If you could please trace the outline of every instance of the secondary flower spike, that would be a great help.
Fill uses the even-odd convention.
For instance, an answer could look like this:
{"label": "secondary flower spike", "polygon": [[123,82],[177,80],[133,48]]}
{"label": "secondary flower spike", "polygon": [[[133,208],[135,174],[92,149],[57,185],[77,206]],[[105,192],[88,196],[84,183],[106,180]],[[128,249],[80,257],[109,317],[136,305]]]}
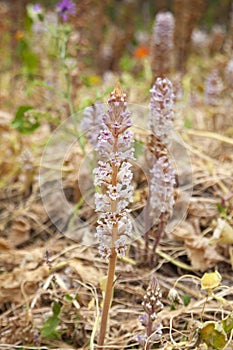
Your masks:
{"label": "secondary flower spike", "polygon": [[174,96],[172,84],[167,78],[158,78],[151,90],[152,96],[150,106],[150,116],[149,125],[152,132],[152,141],[154,138],[154,146],[156,153],[154,157],[154,164],[150,172],[151,172],[150,195],[151,215],[154,215],[159,221],[160,214],[166,215],[169,219],[172,215],[174,204],[174,188],[176,184],[175,173],[170,159],[168,154],[167,147],[170,141],[170,136],[173,129],[173,118],[174,114],[173,110],[174,100]]}
{"label": "secondary flower spike", "polygon": [[108,258],[113,248],[117,253],[123,255],[132,236],[132,224],[128,214],[127,206],[133,199],[133,187],[131,183],[133,175],[130,169],[131,165],[127,159],[133,159],[134,150],[133,145],[133,134],[128,130],[132,123],[130,114],[127,110],[126,96],[123,92],[119,84],[118,84],[113,92],[112,92],[108,101],[108,109],[102,118],[103,123],[100,132],[96,148],[102,158],[98,163],[98,167],[94,169],[94,184],[100,188],[100,191],[96,193],[95,197],[96,205],[96,211],[99,212],[99,216],[96,236],[100,242],[99,250],[103,257]]}
{"label": "secondary flower spike", "polygon": [[150,349],[153,344],[161,341],[162,335],[162,324],[158,320],[157,314],[163,309],[163,305],[161,301],[162,296],[159,285],[158,281],[154,275],[152,275],[149,285],[144,296],[144,300],[143,300],[142,304],[144,311],[143,315],[139,316],[139,320],[146,330],[146,333],[137,335],[136,338],[141,346],[145,346],[144,349]]}
{"label": "secondary flower spike", "polygon": [[[158,77],[151,90],[152,95],[150,105],[150,112],[149,127],[151,131],[149,147],[150,153],[150,162],[151,168],[150,173],[149,196],[149,205],[150,211],[148,215],[153,222],[151,225],[157,225],[156,236],[154,240],[151,256],[151,266],[153,263],[155,251],[169,219],[172,215],[175,202],[175,189],[176,183],[175,174],[172,163],[170,159],[167,147],[169,146],[170,138],[173,128],[173,118],[174,114],[173,110],[174,100],[174,96],[172,83],[166,78],[162,78]],[[145,237],[145,255],[147,255],[148,249],[149,232],[147,229]]]}
{"label": "secondary flower spike", "polygon": [[155,24],[153,29],[152,40],[152,69],[154,78],[161,76],[166,76],[171,72],[173,63],[172,61],[174,45],[173,44],[173,40],[175,23],[173,14],[170,12],[158,12],[155,19]]}
{"label": "secondary flower spike", "polygon": [[171,132],[173,128],[173,124],[174,112],[173,113],[174,99],[175,97],[173,92],[173,88],[172,84],[170,80],[166,78],[161,78],[157,78],[155,83],[150,91],[152,95],[150,103],[150,108],[149,127],[158,140],[163,144],[167,146],[169,142],[169,137]]}
{"label": "secondary flower spike", "polygon": [[150,203],[152,211],[151,210],[151,215],[159,220],[161,214],[165,215],[169,218],[172,216],[174,204],[175,204],[174,195],[174,188],[176,184],[175,173],[170,160],[165,156],[161,156],[155,163],[151,170],[152,180],[151,178],[150,191],[151,194],[150,199]]}

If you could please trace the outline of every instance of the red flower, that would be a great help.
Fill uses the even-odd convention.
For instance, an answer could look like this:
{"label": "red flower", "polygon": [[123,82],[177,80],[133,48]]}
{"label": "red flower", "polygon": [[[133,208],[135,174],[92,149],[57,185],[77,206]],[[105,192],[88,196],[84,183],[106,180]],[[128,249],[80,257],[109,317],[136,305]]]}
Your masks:
{"label": "red flower", "polygon": [[147,46],[143,45],[140,46],[134,51],[133,56],[137,58],[143,58],[149,55],[149,48]]}

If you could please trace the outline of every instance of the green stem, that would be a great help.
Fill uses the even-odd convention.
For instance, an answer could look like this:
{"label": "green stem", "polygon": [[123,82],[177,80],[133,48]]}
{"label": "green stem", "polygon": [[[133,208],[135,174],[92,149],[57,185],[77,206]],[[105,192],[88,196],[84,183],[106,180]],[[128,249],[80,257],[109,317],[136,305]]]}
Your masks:
{"label": "green stem", "polygon": [[[111,250],[111,254],[109,259],[109,263],[107,281],[105,291],[104,305],[103,306],[101,321],[99,338],[98,342],[98,346],[102,347],[103,346],[106,332],[108,317],[108,315],[112,298],[113,292],[114,279],[117,254],[115,251],[114,246]],[[102,349],[98,348],[98,350]]]}
{"label": "green stem", "polygon": [[74,109],[71,97],[70,86],[70,78],[68,70],[67,72],[67,67],[66,67],[64,62],[63,61],[64,68],[65,69],[63,69],[66,82],[66,86],[65,97],[67,101],[69,109],[70,116],[71,115],[75,114],[74,113]]}
{"label": "green stem", "polygon": [[65,61],[67,57],[67,50],[68,38],[67,34],[63,32],[61,35],[60,52],[59,52],[62,71],[63,74],[65,79],[65,83],[66,85],[65,90],[63,94],[67,102],[69,110],[69,113],[73,121],[75,134],[80,147],[83,153],[84,156],[85,154],[85,150],[84,146],[80,140],[80,136],[77,125],[77,121],[75,117],[73,101],[72,102],[71,94],[70,73]]}

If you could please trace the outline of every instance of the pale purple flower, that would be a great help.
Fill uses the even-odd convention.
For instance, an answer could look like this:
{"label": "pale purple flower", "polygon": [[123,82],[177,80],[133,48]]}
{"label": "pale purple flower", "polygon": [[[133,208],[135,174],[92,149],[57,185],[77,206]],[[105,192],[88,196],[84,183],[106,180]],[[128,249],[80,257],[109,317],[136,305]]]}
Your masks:
{"label": "pale purple flower", "polygon": [[156,15],[152,38],[152,70],[155,77],[167,75],[171,70],[173,62],[172,61],[173,40],[174,34],[174,15],[170,12],[160,12]]}
{"label": "pale purple flower", "polygon": [[166,148],[169,145],[171,133],[173,129],[173,119],[174,115],[173,110],[174,100],[175,96],[174,96],[172,83],[166,78],[158,78],[151,90],[152,94],[150,106],[150,113],[149,126],[152,132],[154,141],[154,153],[152,157],[154,164],[151,170],[150,193],[150,205],[151,211],[150,215],[155,219],[154,223],[159,223],[160,221],[161,214],[163,214],[163,220],[172,216],[174,204],[174,188],[176,184],[175,173]]}
{"label": "pale purple flower", "polygon": [[161,50],[165,51],[173,48],[173,35],[175,23],[174,22],[174,17],[172,13],[170,12],[160,12],[156,15],[155,22],[153,33],[153,40],[154,44],[158,45],[160,49]]}
{"label": "pale purple flower", "polygon": [[206,80],[205,85],[205,101],[206,105],[212,106],[216,106],[218,104],[219,100],[219,96],[222,90],[223,84],[222,86],[222,81],[217,70],[213,70],[209,75]]}
{"label": "pale purple flower", "polygon": [[35,13],[37,15],[41,14],[43,11],[41,5],[39,3],[35,3],[37,4],[32,5],[31,10],[32,8],[33,13]]}
{"label": "pale purple flower", "polygon": [[173,128],[173,122],[174,114],[173,109],[175,96],[174,96],[172,83],[166,78],[157,78],[155,83],[150,91],[152,95],[150,103],[150,108],[149,127],[154,135],[165,145],[168,145],[169,141],[169,137]]}
{"label": "pale purple flower", "polygon": [[[122,212],[106,212],[101,214],[99,220],[97,221],[98,225],[96,230],[96,236],[99,241],[99,251],[103,256],[103,257],[107,259],[113,246],[118,254],[123,255],[131,238],[132,238],[132,224],[130,219],[129,219],[127,211],[123,210]],[[118,227],[118,239],[114,241],[112,236],[112,232],[113,228],[117,223]]]}
{"label": "pale purple flower", "polygon": [[[108,258],[111,252],[111,248],[115,250],[117,254],[124,255],[128,244],[132,238],[132,225],[127,208],[129,204],[133,199],[133,187],[131,183],[133,175],[130,169],[131,165],[127,159],[133,159],[134,150],[133,147],[133,135],[128,129],[132,124],[130,113],[126,110],[127,106],[125,97],[119,85],[110,96],[108,103],[108,109],[107,113],[103,114],[101,128],[99,132],[98,141],[95,148],[103,158],[98,163],[98,167],[94,169],[94,185],[100,187],[101,193],[97,192],[95,196],[96,211],[99,212],[99,216],[96,236],[99,242],[99,252],[103,257]],[[117,230],[117,234],[113,234]]]}
{"label": "pale purple flower", "polygon": [[95,148],[97,144],[100,131],[102,123],[102,120],[104,112],[104,105],[98,101],[96,103],[89,107],[85,108],[84,112],[83,113],[83,117],[80,126],[83,132],[85,132],[85,135],[92,145]]}
{"label": "pale purple flower", "polygon": [[170,161],[167,156],[163,156],[158,159],[155,163],[151,171],[151,175],[152,175],[151,179],[150,188],[150,199],[151,213],[154,217],[155,221],[159,221],[160,214],[165,214],[169,217],[173,216],[172,215],[173,209],[175,203],[174,200],[174,187],[176,183],[175,177],[175,173],[172,165]]}
{"label": "pale purple flower", "polygon": [[146,345],[147,335],[145,333],[144,334],[140,334],[136,335],[135,340],[136,338],[136,340],[140,345],[144,347],[145,343]]}
{"label": "pale purple flower", "polygon": [[98,164],[98,168],[96,168],[93,170],[94,178],[94,185],[97,186],[101,186],[101,185],[106,183],[110,183],[112,174],[112,168],[110,164],[102,161],[99,161]]}
{"label": "pale purple flower", "polygon": [[67,21],[68,17],[68,15],[75,15],[76,13],[76,7],[74,2],[70,0],[61,0],[56,6],[57,11],[60,17],[65,21]]}
{"label": "pale purple flower", "polygon": [[[230,59],[226,66],[225,71],[225,79],[229,87],[233,87],[233,59]],[[233,26],[232,27],[233,29]]]}
{"label": "pale purple flower", "polygon": [[[102,156],[107,158],[112,157],[116,155],[120,157],[120,160],[129,159],[133,159],[134,150],[132,146],[133,142],[133,134],[128,129],[132,124],[130,113],[126,109],[126,104],[123,100],[119,102],[115,101],[112,95],[109,100],[109,106],[108,113],[103,115],[103,128],[100,133],[98,139],[96,150],[99,151]],[[118,138],[118,152],[114,151],[114,138],[117,134]],[[124,96],[122,99],[126,97]]]}
{"label": "pale purple flower", "polygon": [[209,36],[206,31],[200,30],[199,28],[195,28],[193,31],[191,36],[192,46],[195,51],[200,54],[200,52],[205,52],[209,45],[209,40],[210,42]]}
{"label": "pale purple flower", "polygon": [[154,275],[152,275],[149,285],[143,299],[142,305],[144,310],[144,314],[139,316],[139,320],[146,330],[146,333],[140,334],[136,336],[136,338],[140,345],[144,346],[148,342],[151,346],[155,343],[161,341],[162,333],[162,328],[163,328],[161,323],[157,321],[157,313],[163,309],[163,305],[160,299],[161,299],[162,295],[160,289],[158,281]]}
{"label": "pale purple flower", "polygon": [[108,196],[104,194],[100,193],[97,192],[95,195],[95,201],[96,211],[101,212],[110,211],[111,207],[111,204]]}

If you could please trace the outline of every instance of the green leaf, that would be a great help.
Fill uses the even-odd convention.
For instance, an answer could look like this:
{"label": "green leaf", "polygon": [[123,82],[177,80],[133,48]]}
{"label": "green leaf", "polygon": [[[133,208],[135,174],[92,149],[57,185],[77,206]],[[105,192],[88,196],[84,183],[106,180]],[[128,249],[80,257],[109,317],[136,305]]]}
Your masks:
{"label": "green leaf", "polygon": [[40,126],[40,124],[38,120],[38,116],[35,114],[31,117],[29,113],[26,113],[33,109],[33,107],[28,105],[24,105],[19,107],[15,115],[15,117],[11,124],[11,127],[16,129],[23,134],[30,134]]}
{"label": "green leaf", "polygon": [[41,331],[41,333],[42,337],[46,337],[58,339],[59,338],[59,334],[56,330],[57,327],[59,323],[59,318],[58,318],[55,316],[50,316],[46,321]]}
{"label": "green leaf", "polygon": [[185,118],[184,123],[184,128],[189,129],[192,127],[192,123],[190,119],[189,118]]}
{"label": "green leaf", "polygon": [[228,333],[232,331],[233,327],[233,311],[232,313],[228,315],[225,319],[222,320],[222,325],[225,332]]}
{"label": "green leaf", "polygon": [[199,329],[199,333],[202,339],[207,345],[215,350],[220,350],[224,348],[228,341],[227,336],[221,324],[213,321],[208,321],[204,323],[203,323]]}
{"label": "green leaf", "polygon": [[191,299],[190,295],[186,294],[183,295],[183,300],[184,306],[188,306],[191,300]]}
{"label": "green leaf", "polygon": [[74,300],[74,299],[71,295],[67,294],[66,293],[65,298],[66,300],[70,302]]}
{"label": "green leaf", "polygon": [[221,203],[217,203],[217,208],[218,212],[224,216],[226,216],[228,208],[222,206]]}
{"label": "green leaf", "polygon": [[23,67],[21,68],[24,68],[28,74],[35,74],[37,70],[38,64],[38,58],[36,54],[31,50],[31,47],[29,43],[26,38],[22,38],[18,43],[17,49],[16,51],[18,56],[21,60],[23,64]]}
{"label": "green leaf", "polygon": [[170,306],[170,310],[172,311],[176,310],[175,304],[173,302]]}
{"label": "green leaf", "polygon": [[58,317],[60,313],[61,309],[61,305],[57,302],[56,301],[53,303],[52,312],[53,310],[53,315],[56,317]]}
{"label": "green leaf", "polygon": [[128,56],[130,55],[127,55],[123,56],[120,60],[120,67],[122,71],[124,71],[128,72],[128,71],[132,70],[136,63],[136,62],[135,58]]}
{"label": "green leaf", "polygon": [[144,148],[144,143],[141,141],[134,140],[136,141],[134,141],[135,155],[134,153],[135,158],[136,158],[144,153],[143,146]]}
{"label": "green leaf", "polygon": [[86,141],[86,137],[85,139],[84,135],[80,135],[78,138],[78,141],[80,146],[83,151],[85,150]]}

